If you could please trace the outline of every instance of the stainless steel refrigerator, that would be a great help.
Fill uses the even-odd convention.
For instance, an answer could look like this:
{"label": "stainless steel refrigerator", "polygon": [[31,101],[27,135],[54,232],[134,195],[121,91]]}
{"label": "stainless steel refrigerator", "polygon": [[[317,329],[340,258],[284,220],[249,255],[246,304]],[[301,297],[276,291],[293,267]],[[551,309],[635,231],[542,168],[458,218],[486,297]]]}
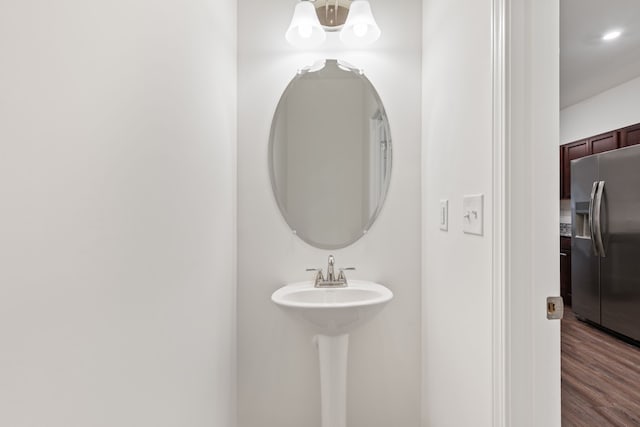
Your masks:
{"label": "stainless steel refrigerator", "polygon": [[577,316],[640,342],[640,146],[632,146],[571,161],[572,256],[572,309]]}

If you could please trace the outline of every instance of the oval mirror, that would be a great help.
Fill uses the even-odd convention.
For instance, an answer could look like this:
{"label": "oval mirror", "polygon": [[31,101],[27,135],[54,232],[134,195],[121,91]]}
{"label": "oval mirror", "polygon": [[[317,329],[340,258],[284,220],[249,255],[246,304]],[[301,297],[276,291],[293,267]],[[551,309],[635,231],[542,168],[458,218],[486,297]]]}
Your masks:
{"label": "oval mirror", "polygon": [[286,221],[295,234],[310,245],[323,249],[335,249],[345,247],[359,239],[372,225],[381,209],[389,186],[392,157],[389,124],[384,107],[374,87],[361,71],[335,60],[327,60],[301,71],[292,80],[281,97],[272,122],[269,146],[269,161],[272,188],[280,210]]}

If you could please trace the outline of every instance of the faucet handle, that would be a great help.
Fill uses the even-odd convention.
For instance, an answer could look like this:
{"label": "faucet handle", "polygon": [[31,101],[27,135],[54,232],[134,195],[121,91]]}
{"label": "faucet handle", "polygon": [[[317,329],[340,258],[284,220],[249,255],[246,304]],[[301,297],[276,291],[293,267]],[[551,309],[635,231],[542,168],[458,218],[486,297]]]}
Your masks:
{"label": "faucet handle", "polygon": [[318,286],[319,283],[324,281],[324,278],[323,273],[321,268],[307,268],[306,271],[313,271],[317,272],[315,275],[315,286]]}
{"label": "faucet handle", "polygon": [[345,277],[344,271],[352,271],[357,269],[354,267],[348,267],[344,268],[340,268],[339,271],[338,279],[336,280],[344,282],[346,285],[347,281],[346,276]]}

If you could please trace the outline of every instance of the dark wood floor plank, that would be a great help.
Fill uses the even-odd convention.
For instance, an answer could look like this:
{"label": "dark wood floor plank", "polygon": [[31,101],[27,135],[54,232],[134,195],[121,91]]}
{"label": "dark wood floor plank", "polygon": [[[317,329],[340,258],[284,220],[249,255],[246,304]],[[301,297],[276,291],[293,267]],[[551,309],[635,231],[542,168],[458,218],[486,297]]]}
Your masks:
{"label": "dark wood floor plank", "polygon": [[561,322],[562,335],[562,427],[636,427],[640,426],[640,349],[583,322],[577,320],[569,307],[565,307],[565,317]]}

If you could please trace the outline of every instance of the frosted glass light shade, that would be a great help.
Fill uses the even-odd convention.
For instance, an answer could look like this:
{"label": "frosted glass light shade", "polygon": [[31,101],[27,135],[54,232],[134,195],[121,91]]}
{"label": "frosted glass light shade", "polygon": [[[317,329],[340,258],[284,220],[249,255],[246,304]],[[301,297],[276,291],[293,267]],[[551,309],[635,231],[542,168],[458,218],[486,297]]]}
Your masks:
{"label": "frosted glass light shade", "polygon": [[345,45],[354,46],[366,46],[376,41],[381,36],[381,31],[374,18],[368,0],[354,0],[350,6],[348,16],[344,25],[340,33],[340,38]]}
{"label": "frosted glass light shade", "polygon": [[291,44],[297,47],[304,47],[308,48],[318,46],[324,42],[326,35],[320,23],[313,5],[310,1],[300,1],[295,8],[293,17],[290,25],[285,35],[286,40]]}

